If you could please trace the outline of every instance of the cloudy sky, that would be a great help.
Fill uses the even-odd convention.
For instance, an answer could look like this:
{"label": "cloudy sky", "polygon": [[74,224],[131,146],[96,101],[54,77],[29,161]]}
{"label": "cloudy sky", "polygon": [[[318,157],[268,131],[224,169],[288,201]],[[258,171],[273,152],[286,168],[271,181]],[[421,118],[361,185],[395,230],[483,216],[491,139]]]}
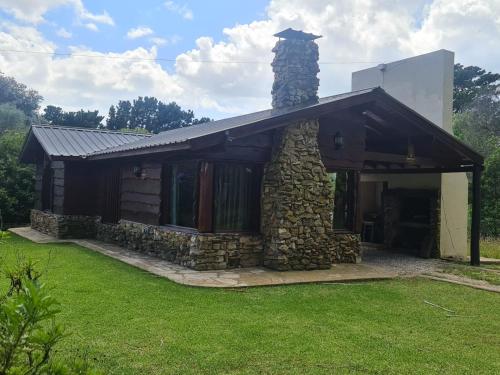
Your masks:
{"label": "cloudy sky", "polygon": [[152,95],[164,101],[176,101],[185,107],[193,109],[197,115],[219,118],[269,107],[272,78],[270,51],[275,42],[274,33],[289,27],[324,35],[318,42],[320,49],[320,95],[325,96],[350,90],[350,72],[379,64],[443,48],[455,51],[455,61],[468,65],[478,65],[492,71],[500,72],[500,0],[259,0],[245,1],[223,0],[185,0],[163,1],[143,0],[138,2],[83,0],[0,0],[0,71],[37,90],[44,96],[43,106],[51,103],[67,110],[98,109],[106,114],[110,105],[120,100]]}

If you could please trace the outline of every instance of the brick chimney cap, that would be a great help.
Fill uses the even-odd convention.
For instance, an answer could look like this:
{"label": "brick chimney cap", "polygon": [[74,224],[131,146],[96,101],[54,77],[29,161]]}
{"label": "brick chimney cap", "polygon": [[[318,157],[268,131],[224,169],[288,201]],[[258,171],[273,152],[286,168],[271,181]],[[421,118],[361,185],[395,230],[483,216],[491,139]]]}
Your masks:
{"label": "brick chimney cap", "polygon": [[315,35],[311,33],[306,33],[302,31],[298,30],[295,30],[291,28],[282,31],[273,35],[276,37],[286,39],[292,39],[308,41],[310,40],[314,40],[323,37],[321,36]]}

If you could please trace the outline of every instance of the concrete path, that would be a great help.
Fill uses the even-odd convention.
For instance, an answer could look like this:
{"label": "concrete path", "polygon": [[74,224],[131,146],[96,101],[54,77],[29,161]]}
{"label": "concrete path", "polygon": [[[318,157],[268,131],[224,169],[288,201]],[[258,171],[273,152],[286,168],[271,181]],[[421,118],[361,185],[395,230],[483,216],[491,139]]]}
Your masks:
{"label": "concrete path", "polygon": [[94,240],[81,240],[77,239],[59,240],[27,227],[21,228],[10,228],[11,232],[37,243],[74,243],[86,248],[106,255],[141,269],[181,284],[193,286],[227,288],[278,285],[308,283],[322,283],[343,282],[390,279],[398,276],[397,272],[363,264],[336,264],[329,270],[279,272],[260,267],[212,271],[196,271],[153,257],[128,250],[121,247]]}

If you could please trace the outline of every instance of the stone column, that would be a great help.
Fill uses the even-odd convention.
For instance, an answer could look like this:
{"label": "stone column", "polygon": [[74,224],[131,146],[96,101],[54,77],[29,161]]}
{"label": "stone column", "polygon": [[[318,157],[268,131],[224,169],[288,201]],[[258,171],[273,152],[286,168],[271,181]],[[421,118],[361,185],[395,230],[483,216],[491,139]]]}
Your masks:
{"label": "stone column", "polygon": [[264,242],[264,265],[277,270],[306,270],[330,268],[334,251],[332,226],[333,198],[332,184],[321,160],[317,140],[319,124],[316,119],[292,124],[283,129],[277,137],[271,162],[267,165],[264,173],[262,203],[262,230]]}
{"label": "stone column", "polygon": [[[332,231],[333,191],[329,177],[321,160],[317,138],[319,129],[318,119],[308,119],[290,124],[276,133],[271,161],[266,166],[263,180],[261,220],[264,245],[264,265],[277,270],[286,270],[325,269],[331,266],[334,249]],[[272,65],[275,76],[272,92],[273,109],[277,111],[300,105],[317,103],[319,81],[316,75],[319,71],[318,60],[318,45],[314,42],[319,36],[289,29],[274,35],[280,38],[273,50],[275,56]]]}

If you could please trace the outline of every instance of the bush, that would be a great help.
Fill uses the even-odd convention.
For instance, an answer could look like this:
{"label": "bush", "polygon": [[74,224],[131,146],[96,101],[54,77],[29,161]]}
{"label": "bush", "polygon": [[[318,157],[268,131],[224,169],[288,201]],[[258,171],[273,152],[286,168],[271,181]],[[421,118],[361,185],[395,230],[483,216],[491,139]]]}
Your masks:
{"label": "bush", "polygon": [[32,375],[45,374],[96,374],[85,361],[81,360],[64,363],[53,359],[54,348],[65,336],[62,327],[54,321],[56,316],[60,311],[58,302],[50,294],[45,284],[40,281],[41,274],[35,270],[33,262],[29,261],[18,261],[17,266],[4,272],[9,280],[9,286],[5,295],[0,298],[0,375],[9,375],[28,374]]}
{"label": "bush", "polygon": [[482,196],[481,201],[481,235],[496,238],[500,235],[500,187],[498,186],[500,182],[500,150],[498,147],[489,157],[485,162],[485,167],[482,178],[481,183]]}
{"label": "bush", "polygon": [[[18,159],[18,156],[22,147],[25,134],[23,131],[8,130],[0,134],[0,173],[0,213],[3,217],[3,223],[8,227],[9,225],[22,224],[29,222],[29,214],[34,202],[34,172],[33,167],[21,164]],[[1,231],[6,228],[0,228]]]}

